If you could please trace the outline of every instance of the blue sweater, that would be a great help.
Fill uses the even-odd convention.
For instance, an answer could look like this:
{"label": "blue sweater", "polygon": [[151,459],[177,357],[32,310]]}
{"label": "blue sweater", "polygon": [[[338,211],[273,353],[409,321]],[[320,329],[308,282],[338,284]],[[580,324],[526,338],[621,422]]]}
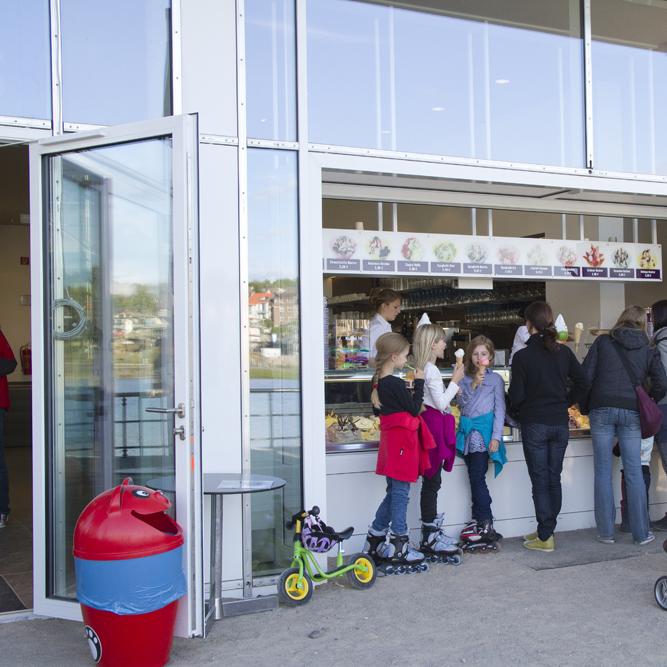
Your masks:
{"label": "blue sweater", "polygon": [[[476,430],[482,435],[488,451],[489,444],[493,434],[494,416],[493,411],[473,418],[462,415],[460,417],[457,435],[456,447],[459,454],[463,455],[465,448],[465,440],[471,431]],[[495,452],[489,452],[489,457],[494,463],[494,476],[497,477],[502,471],[504,465],[507,461],[506,456],[506,449],[501,437],[499,441],[499,449]]]}

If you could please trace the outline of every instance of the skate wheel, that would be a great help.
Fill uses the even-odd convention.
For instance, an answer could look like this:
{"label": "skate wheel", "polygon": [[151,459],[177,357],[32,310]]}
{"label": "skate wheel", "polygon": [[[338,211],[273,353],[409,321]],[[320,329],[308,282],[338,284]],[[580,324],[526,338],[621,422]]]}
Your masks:
{"label": "skate wheel", "polygon": [[300,578],[298,568],[291,568],[284,571],[280,576],[278,583],[278,597],[280,602],[288,606],[297,606],[305,603],[311,598],[313,590],[313,585],[309,576],[304,572]]}
{"label": "skate wheel", "polygon": [[667,576],[662,576],[657,579],[654,588],[654,592],[655,598],[657,603],[662,609],[667,611]]}
{"label": "skate wheel", "polygon": [[369,588],[375,583],[376,575],[376,569],[372,560],[367,554],[361,553],[356,553],[348,559],[348,564],[356,566],[351,570],[346,573],[347,582],[354,588],[361,589]]}
{"label": "skate wheel", "polygon": [[428,571],[429,567],[427,563],[425,561],[418,566],[419,570],[418,571],[424,572]]}
{"label": "skate wheel", "polygon": [[456,554],[448,558],[448,563],[453,564],[451,565],[457,566],[461,565],[463,561],[460,555]]}

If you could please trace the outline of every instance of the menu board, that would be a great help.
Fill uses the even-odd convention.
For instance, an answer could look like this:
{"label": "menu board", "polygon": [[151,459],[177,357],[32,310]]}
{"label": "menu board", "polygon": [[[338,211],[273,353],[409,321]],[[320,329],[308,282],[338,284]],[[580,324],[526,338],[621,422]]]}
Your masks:
{"label": "menu board", "polygon": [[660,244],[653,244],[560,240],[556,239],[423,234],[415,233],[325,229],[323,233],[323,273],[344,273],[385,275],[406,274],[441,276],[556,279],[565,280],[572,279],[616,281],[662,281],[662,252]]}

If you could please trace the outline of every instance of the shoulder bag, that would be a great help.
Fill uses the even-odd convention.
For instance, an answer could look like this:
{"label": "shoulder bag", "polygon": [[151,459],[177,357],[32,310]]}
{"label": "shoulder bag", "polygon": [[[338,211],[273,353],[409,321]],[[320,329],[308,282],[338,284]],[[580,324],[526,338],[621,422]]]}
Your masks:
{"label": "shoulder bag", "polygon": [[656,435],[659,431],[661,427],[663,418],[662,412],[656,403],[648,394],[635,375],[630,363],[625,353],[616,342],[610,339],[612,344],[618,355],[633,385],[637,398],[638,404],[642,438],[647,438]]}

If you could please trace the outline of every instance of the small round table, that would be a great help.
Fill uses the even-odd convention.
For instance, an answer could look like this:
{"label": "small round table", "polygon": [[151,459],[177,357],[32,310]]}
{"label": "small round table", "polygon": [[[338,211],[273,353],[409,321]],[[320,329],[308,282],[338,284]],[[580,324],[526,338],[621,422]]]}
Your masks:
{"label": "small round table", "polygon": [[[204,625],[206,633],[212,619],[218,620],[223,617],[277,608],[278,603],[276,595],[256,597],[252,596],[252,585],[244,587],[243,598],[222,600],[222,546],[223,524],[223,496],[229,495],[257,493],[276,490],[286,486],[286,481],[277,477],[254,474],[228,473],[204,473],[202,476],[203,494],[212,496],[211,509],[210,590]],[[174,492],[175,486],[173,475],[148,480],[147,487]],[[248,573],[244,571],[242,580],[246,581],[246,574],[249,574],[249,581],[252,582],[252,572]]]}

